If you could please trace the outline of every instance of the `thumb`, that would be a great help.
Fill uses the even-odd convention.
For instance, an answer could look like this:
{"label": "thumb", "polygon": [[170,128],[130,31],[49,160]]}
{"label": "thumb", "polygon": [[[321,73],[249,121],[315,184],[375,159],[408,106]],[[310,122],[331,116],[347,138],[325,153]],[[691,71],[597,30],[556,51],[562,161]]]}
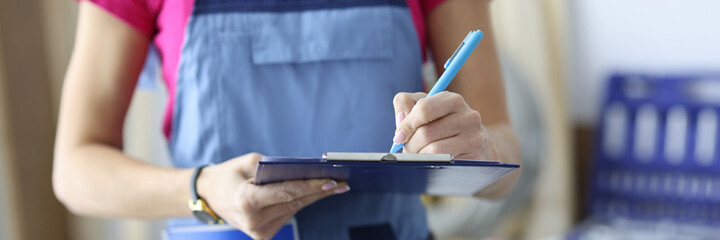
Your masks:
{"label": "thumb", "polygon": [[236,158],[238,160],[236,160],[239,164],[239,169],[243,177],[247,178],[254,177],[257,169],[258,162],[262,160],[263,155],[256,153],[249,153]]}

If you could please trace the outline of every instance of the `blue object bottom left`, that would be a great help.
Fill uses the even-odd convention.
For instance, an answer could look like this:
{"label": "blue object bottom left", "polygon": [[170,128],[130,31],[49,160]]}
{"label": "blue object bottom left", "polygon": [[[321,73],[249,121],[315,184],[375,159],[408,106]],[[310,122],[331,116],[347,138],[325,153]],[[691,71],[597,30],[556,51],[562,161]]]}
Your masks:
{"label": "blue object bottom left", "polygon": [[[204,227],[168,227],[165,232],[164,237],[165,240],[196,240],[200,239],[207,240],[254,240],[249,236],[241,231],[228,226],[226,227]],[[295,240],[294,226],[289,223],[284,225],[272,239],[273,240]]]}

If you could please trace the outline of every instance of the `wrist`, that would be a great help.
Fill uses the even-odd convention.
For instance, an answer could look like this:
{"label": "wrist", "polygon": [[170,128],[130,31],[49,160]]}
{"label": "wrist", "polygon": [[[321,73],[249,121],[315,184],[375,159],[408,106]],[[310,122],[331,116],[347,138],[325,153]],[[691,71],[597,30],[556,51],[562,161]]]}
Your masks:
{"label": "wrist", "polygon": [[214,174],[212,173],[214,169],[215,165],[209,165],[204,167],[202,171],[198,174],[196,181],[196,193],[198,198],[207,200],[210,194],[210,190],[213,185],[212,181],[213,181],[212,177]]}
{"label": "wrist", "polygon": [[203,166],[195,169],[194,173],[191,179],[191,187],[192,197],[189,201],[189,207],[197,219],[208,224],[223,224],[224,222],[210,206],[207,198],[206,190],[200,190],[203,189],[207,189],[211,186],[212,182],[209,182],[207,177],[201,177],[204,176],[213,176],[213,174],[209,174],[205,171],[209,170],[210,166]]}
{"label": "wrist", "polygon": [[500,125],[488,126],[484,128],[488,141],[488,150],[489,154],[493,155],[495,159],[504,163],[520,164],[521,160],[520,149],[518,141],[514,130],[510,124],[501,124]]}

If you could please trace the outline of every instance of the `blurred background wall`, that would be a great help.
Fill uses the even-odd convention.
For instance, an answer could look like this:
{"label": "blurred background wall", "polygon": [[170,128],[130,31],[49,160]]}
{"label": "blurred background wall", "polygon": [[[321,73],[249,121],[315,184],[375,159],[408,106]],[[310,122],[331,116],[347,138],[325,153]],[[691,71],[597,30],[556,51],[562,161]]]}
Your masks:
{"label": "blurred background wall", "polygon": [[[0,120],[0,210],[3,214],[0,217],[0,238],[5,239],[19,239],[15,217],[18,215],[16,209],[17,204],[13,195],[16,192],[14,188],[15,186],[14,168],[11,164],[10,160],[11,158],[9,149],[6,118],[2,117]],[[4,98],[0,98],[0,116],[5,116],[7,111],[6,110]],[[0,57],[0,82],[3,82],[5,74],[3,59]],[[4,92],[4,85],[0,83],[0,92]],[[0,56],[2,56],[2,49],[0,49]]]}
{"label": "blurred background wall", "polygon": [[603,90],[609,72],[640,72],[662,74],[691,73],[701,71],[717,70],[720,62],[720,29],[717,25],[720,21],[720,2],[712,0],[698,0],[678,1],[662,0],[658,1],[648,0],[606,0],[602,1],[584,0],[571,1],[569,14],[573,20],[570,25],[572,34],[571,57],[567,93],[571,100],[569,105],[573,121],[578,124],[594,125],[598,117]]}
{"label": "blurred background wall", "polygon": [[[451,229],[433,225],[444,236],[471,239],[493,236],[511,239],[538,239],[562,236],[582,219],[581,208],[585,201],[586,183],[591,157],[591,147],[600,101],[608,74],[613,71],[664,72],[710,71],[720,69],[720,16],[720,2],[712,0],[662,1],[640,0],[623,1],[619,0],[495,0],[492,4],[492,17],[506,78],[532,92],[535,107],[540,114],[543,150],[536,157],[542,164],[533,183],[528,186],[530,198],[497,214],[497,228],[491,232],[478,233],[480,228]],[[116,220],[80,217],[68,214],[52,195],[50,180],[53,140],[60,89],[73,43],[77,5],[73,0],[0,0],[0,213],[0,239],[159,239],[162,221]],[[168,164],[168,157],[160,130],[160,121],[166,95],[163,84],[154,75],[134,95],[126,127],[126,153],[156,164]],[[481,217],[483,207],[492,206],[482,200],[466,199],[437,201],[437,208],[443,203],[460,204],[460,211],[470,209],[477,214],[461,215],[451,212],[443,218],[474,220]]]}
{"label": "blurred background wall", "polygon": [[[51,185],[51,170],[54,129],[56,118],[57,95],[52,83],[60,80],[61,76],[53,75],[50,67],[55,63],[63,66],[67,60],[67,54],[61,57],[49,54],[55,50],[70,51],[66,45],[55,45],[54,35],[46,30],[53,26],[46,22],[53,19],[46,16],[45,9],[51,1],[34,1],[4,0],[0,3],[0,41],[1,65],[0,86],[2,101],[0,121],[2,137],[2,160],[6,175],[2,175],[3,184],[11,184],[0,193],[3,204],[9,211],[3,213],[4,219],[10,222],[3,227],[13,228],[7,231],[11,236],[20,239],[67,239],[69,230],[67,226],[67,212],[54,197]],[[61,15],[69,14],[59,9]],[[65,15],[62,19],[73,19]],[[64,30],[72,32],[71,28]]]}

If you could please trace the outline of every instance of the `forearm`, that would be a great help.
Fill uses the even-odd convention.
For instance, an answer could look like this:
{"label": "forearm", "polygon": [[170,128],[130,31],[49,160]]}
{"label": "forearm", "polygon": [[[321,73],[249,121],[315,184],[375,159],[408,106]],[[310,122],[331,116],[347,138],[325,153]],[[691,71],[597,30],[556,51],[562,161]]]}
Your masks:
{"label": "forearm", "polygon": [[192,170],[188,169],[177,169],[155,166],[134,159],[124,154],[117,148],[103,144],[87,143],[68,149],[63,149],[56,152],[55,166],[53,178],[55,192],[60,201],[64,203],[67,208],[75,214],[108,217],[155,218],[190,216],[191,212],[187,209],[187,202],[190,197],[189,187]]}
{"label": "forearm", "polygon": [[[492,160],[497,160],[503,163],[516,164],[521,164],[521,152],[518,140],[512,124],[508,123],[499,123],[491,125],[485,127],[488,140],[487,142],[491,144],[490,148],[496,151],[498,158]],[[522,169],[516,169],[509,174],[496,181],[475,195],[477,197],[496,199],[505,196],[513,187],[520,175]]]}

